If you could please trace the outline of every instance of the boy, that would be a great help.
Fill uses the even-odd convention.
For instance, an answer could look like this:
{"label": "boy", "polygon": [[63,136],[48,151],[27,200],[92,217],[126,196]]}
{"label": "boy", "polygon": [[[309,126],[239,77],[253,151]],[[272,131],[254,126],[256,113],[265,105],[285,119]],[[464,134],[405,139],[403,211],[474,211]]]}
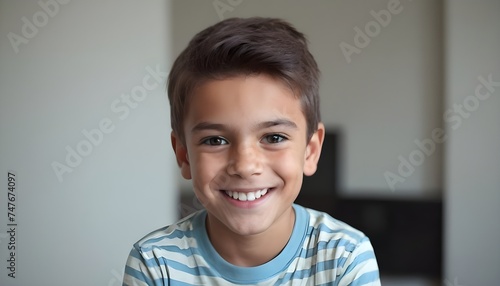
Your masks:
{"label": "boy", "polygon": [[218,23],[197,34],[176,60],[169,75],[168,94],[171,108],[172,144],[183,178],[192,180],[195,194],[206,209],[187,217],[175,224],[152,232],[134,245],[127,262],[123,285],[380,285],[378,268],[372,247],[367,237],[353,228],[322,213],[293,204],[301,188],[303,175],[311,175],[315,172],[323,141],[325,129],[319,117],[318,66],[308,50],[305,37],[283,20],[260,18],[239,19],[233,18]]}

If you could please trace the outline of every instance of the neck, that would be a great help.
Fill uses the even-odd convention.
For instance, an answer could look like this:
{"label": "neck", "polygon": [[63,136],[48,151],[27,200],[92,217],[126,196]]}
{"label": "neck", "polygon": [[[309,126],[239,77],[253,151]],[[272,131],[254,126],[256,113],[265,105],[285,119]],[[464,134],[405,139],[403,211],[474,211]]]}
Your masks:
{"label": "neck", "polygon": [[288,242],[292,233],[295,221],[295,213],[292,207],[282,215],[269,229],[261,233],[250,235],[241,235],[232,231],[214,217],[208,214],[206,227],[211,242],[216,250],[225,260],[234,265],[245,267],[251,267],[261,265],[271,260],[281,252]]}

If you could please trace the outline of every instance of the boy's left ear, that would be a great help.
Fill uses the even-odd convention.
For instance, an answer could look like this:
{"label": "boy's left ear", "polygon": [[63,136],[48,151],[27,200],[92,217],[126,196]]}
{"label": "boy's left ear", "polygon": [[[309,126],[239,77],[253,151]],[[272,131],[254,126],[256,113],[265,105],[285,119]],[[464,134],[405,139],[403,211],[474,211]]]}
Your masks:
{"label": "boy's left ear", "polygon": [[306,149],[304,167],[304,175],[309,176],[313,175],[317,169],[317,164],[319,160],[321,152],[322,146],[325,136],[325,129],[324,124],[320,122],[317,130],[312,136],[307,145]]}

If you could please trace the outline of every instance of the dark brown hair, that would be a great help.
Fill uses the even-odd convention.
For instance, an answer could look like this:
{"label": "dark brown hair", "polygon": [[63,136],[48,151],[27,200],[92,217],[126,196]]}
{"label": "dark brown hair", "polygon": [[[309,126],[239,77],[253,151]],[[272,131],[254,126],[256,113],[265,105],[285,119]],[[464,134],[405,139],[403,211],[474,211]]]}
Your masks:
{"label": "dark brown hair", "polygon": [[168,94],[171,112],[171,123],[173,131],[183,143],[185,138],[183,129],[184,117],[193,89],[208,80],[225,79],[234,76],[242,75],[265,74],[280,80],[290,87],[294,94],[299,98],[307,124],[307,141],[316,130],[320,121],[319,100],[319,70],[317,64],[308,49],[305,36],[285,21],[279,19],[254,17],[255,18],[233,18],[222,21],[196,34],[182,53],[178,56],[171,69],[168,82]]}

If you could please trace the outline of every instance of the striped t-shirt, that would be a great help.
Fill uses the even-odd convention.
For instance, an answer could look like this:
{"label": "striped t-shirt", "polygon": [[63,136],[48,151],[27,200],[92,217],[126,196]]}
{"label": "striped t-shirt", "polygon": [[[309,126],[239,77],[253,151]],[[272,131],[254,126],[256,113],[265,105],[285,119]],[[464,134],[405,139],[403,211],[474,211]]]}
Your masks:
{"label": "striped t-shirt", "polygon": [[368,238],[361,232],[340,221],[333,218],[327,214],[302,207],[298,205],[293,205],[296,213],[296,218],[291,237],[282,251],[268,263],[254,267],[241,267],[230,264],[216,252],[207,235],[205,226],[206,210],[195,213],[170,226],[152,232],[136,243],[130,253],[125,269],[123,285],[129,286],[144,285],[296,285],[380,285],[378,267],[372,246]]}

